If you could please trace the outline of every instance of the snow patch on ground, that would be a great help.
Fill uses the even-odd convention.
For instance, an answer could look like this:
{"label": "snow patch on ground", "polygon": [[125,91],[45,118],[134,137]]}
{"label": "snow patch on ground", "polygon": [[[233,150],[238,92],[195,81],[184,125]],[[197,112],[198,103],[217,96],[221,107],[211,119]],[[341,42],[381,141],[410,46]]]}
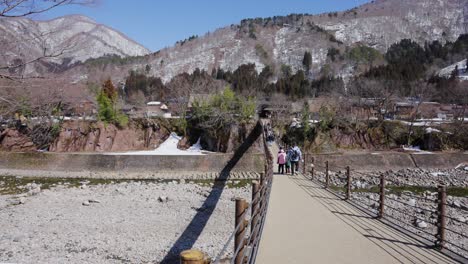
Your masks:
{"label": "snow patch on ground", "polygon": [[172,132],[168,139],[160,145],[157,149],[148,151],[140,151],[120,153],[111,153],[108,155],[150,155],[173,156],[187,156],[204,155],[202,152],[202,147],[200,143],[200,138],[196,144],[191,147],[187,150],[181,150],[177,147],[179,142],[182,138]]}
{"label": "snow patch on ground", "polygon": [[404,146],[402,147],[404,151],[412,152],[416,152],[413,154],[434,154],[431,152],[429,152],[421,150],[419,146]]}

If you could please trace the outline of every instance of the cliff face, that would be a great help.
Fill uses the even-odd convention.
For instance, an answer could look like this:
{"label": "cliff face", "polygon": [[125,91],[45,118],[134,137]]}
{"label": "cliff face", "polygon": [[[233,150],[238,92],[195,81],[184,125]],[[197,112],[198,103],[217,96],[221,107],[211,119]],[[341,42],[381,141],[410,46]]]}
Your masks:
{"label": "cliff face", "polygon": [[0,151],[15,151],[17,152],[32,151],[36,150],[36,147],[30,138],[26,135],[17,130],[13,129],[5,129],[4,131],[0,131]]}
{"label": "cliff face", "polygon": [[50,151],[57,152],[116,152],[153,149],[157,147],[169,136],[169,132],[165,129],[161,128],[157,125],[139,126],[133,123],[129,128],[119,129],[113,125],[100,122],[95,123],[81,122],[68,122],[63,124],[60,134],[50,148]]}
{"label": "cliff face", "polygon": [[[38,139],[48,136],[28,127],[14,128],[7,128],[0,132],[0,151],[25,152],[30,152],[37,151],[40,143],[42,149],[47,149],[52,152],[94,152],[98,153],[107,152],[123,152],[132,151],[153,150],[159,147],[169,136],[171,132],[178,130],[177,126],[167,121],[160,120],[147,121],[149,120],[135,120],[130,122],[129,126],[125,128],[118,128],[111,124],[106,124],[102,122],[74,121],[67,121],[63,122],[57,136],[51,139],[50,143],[45,144]],[[185,138],[179,142],[179,149],[187,149],[199,140],[204,150],[215,152],[228,153],[232,153],[236,151],[253,132],[256,127],[251,124],[245,124],[243,125],[234,125],[219,134],[214,135],[212,131],[189,129]],[[248,150],[251,152],[260,152],[262,148],[262,141],[259,139],[252,143],[253,147]]]}

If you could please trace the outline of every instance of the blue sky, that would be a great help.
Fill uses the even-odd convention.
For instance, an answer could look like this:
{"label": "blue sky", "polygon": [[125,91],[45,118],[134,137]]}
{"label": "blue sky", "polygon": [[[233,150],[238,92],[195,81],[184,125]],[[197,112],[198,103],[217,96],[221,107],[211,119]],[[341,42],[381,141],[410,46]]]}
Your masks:
{"label": "blue sky", "polygon": [[238,23],[244,18],[267,17],[278,15],[286,15],[292,13],[307,13],[314,14],[348,9],[369,1],[367,0],[197,0],[104,0],[100,0],[99,5],[92,7],[84,7],[76,6],[62,7],[36,17],[36,19],[48,19],[70,14],[80,14],[88,16],[100,23],[104,24],[118,30],[153,51],[173,45],[176,41],[184,39],[192,35],[202,35],[209,31],[213,31],[218,28]]}

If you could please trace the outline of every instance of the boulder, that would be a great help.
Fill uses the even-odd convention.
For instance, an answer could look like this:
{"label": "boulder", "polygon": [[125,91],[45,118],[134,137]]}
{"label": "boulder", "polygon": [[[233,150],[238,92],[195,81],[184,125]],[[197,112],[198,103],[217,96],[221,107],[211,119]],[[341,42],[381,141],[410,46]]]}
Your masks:
{"label": "boulder", "polygon": [[453,207],[457,208],[461,208],[461,202],[457,200],[453,202],[452,205]]}
{"label": "boulder", "polygon": [[167,196],[159,196],[158,199],[159,202],[164,203],[168,202],[168,200],[169,200]]}
{"label": "boulder", "polygon": [[417,220],[416,221],[416,226],[419,228],[424,229],[428,227],[428,225],[425,221]]}
{"label": "boulder", "polygon": [[35,188],[29,190],[27,194],[30,196],[38,195],[41,191],[41,187],[40,186],[36,186]]}
{"label": "boulder", "polygon": [[185,150],[189,149],[191,146],[190,142],[188,137],[184,137],[178,142],[177,147],[178,149]]}

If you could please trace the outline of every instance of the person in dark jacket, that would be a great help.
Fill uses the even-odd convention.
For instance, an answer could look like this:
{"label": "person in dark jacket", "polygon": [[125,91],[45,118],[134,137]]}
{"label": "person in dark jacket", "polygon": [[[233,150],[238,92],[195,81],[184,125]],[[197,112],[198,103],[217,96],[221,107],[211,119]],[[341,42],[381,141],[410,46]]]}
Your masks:
{"label": "person in dark jacket", "polygon": [[294,175],[296,171],[299,171],[299,163],[302,159],[302,153],[298,146],[296,145],[292,148],[291,155],[291,174]]}

